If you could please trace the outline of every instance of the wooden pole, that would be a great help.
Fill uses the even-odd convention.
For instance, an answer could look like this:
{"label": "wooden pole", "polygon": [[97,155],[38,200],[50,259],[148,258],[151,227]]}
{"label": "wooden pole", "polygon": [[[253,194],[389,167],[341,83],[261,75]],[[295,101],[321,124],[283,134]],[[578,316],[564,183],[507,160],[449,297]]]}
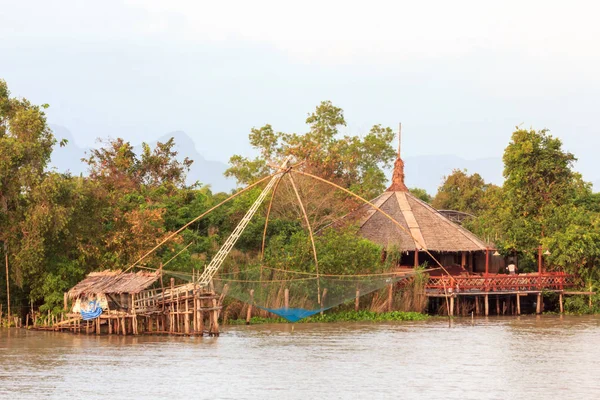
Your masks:
{"label": "wooden pole", "polygon": [[479,300],[479,296],[475,296],[475,313],[478,317],[480,314],[480,309]]}
{"label": "wooden pole", "polygon": [[489,296],[487,293],[484,298],[485,304],[485,316],[489,316]]}
{"label": "wooden pole", "polygon": [[390,312],[392,311],[393,301],[393,284],[390,284],[388,287],[388,312]]}
{"label": "wooden pole", "polygon": [[419,253],[418,249],[415,249],[414,256],[414,266],[416,269],[419,265]]}
{"label": "wooden pole", "polygon": [[450,314],[448,315],[453,316],[454,314],[454,296],[450,296],[449,302],[450,300],[450,306],[449,308]]}
{"label": "wooden pole", "polygon": [[496,295],[496,314],[499,315],[500,315],[500,300],[499,295]]}
{"label": "wooden pole", "polygon": [[516,295],[517,314],[517,315],[521,315],[521,308],[520,295],[518,291]]}
{"label": "wooden pole", "polygon": [[464,268],[466,264],[467,258],[467,252],[465,251],[462,252],[461,263],[461,267]]}
{"label": "wooden pole", "polygon": [[540,278],[543,271],[542,249],[542,246],[540,245],[538,248],[538,273],[540,276]]}
{"label": "wooden pole", "polygon": [[8,247],[5,240],[4,245],[5,260],[6,278],[6,283],[7,305],[7,313],[8,323],[10,327],[11,308],[10,307],[10,292],[9,273],[8,252],[8,250],[7,252]]}
{"label": "wooden pole", "polygon": [[250,323],[252,311],[252,304],[254,300],[254,289],[250,290],[250,302],[248,305],[246,319],[246,325],[249,325]]}
{"label": "wooden pole", "polygon": [[360,299],[360,290],[358,289],[356,290],[355,305],[355,310],[357,313],[359,309]]}
{"label": "wooden pole", "polygon": [[284,307],[286,311],[288,310],[289,306],[289,289],[287,288],[285,288],[284,293]]}
{"label": "wooden pole", "polygon": [[190,323],[189,304],[189,299],[186,297],[188,297],[186,294],[185,307],[185,312],[184,325],[184,329],[186,334],[190,334]]}
{"label": "wooden pole", "polygon": [[68,294],[66,291],[63,296],[63,308],[65,311],[68,310]]}
{"label": "wooden pole", "polygon": [[562,314],[564,312],[563,297],[563,292],[559,293],[559,303],[560,313]]}
{"label": "wooden pole", "polygon": [[541,314],[542,311],[541,304],[543,300],[542,299],[542,295],[543,294],[539,293],[537,295],[536,313],[537,314]]}
{"label": "wooden pole", "polygon": [[489,273],[489,248],[486,248],[486,252],[485,267],[485,276],[487,277]]}

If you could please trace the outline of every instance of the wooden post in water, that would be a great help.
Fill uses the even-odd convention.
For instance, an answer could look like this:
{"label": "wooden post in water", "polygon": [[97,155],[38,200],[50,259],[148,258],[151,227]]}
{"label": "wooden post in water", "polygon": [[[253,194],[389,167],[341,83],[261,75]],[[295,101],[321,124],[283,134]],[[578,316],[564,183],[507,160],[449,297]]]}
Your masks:
{"label": "wooden post in water", "polygon": [[248,305],[246,319],[246,325],[249,325],[250,323],[252,311],[252,304],[254,300],[254,291],[252,288],[250,291],[250,302]]}
{"label": "wooden post in water", "polygon": [[475,313],[478,317],[480,314],[479,296],[475,296]]}
{"label": "wooden post in water", "polygon": [[563,292],[559,293],[559,307],[561,315],[563,313],[564,313],[563,296]]}
{"label": "wooden post in water", "polygon": [[323,293],[321,297],[321,302],[320,306],[321,308],[320,315],[323,315],[323,312],[324,304],[328,289],[326,288],[324,288],[323,291]]}
{"label": "wooden post in water", "polygon": [[450,307],[449,305],[450,316],[453,316],[454,314],[454,296],[451,295],[450,298]]}
{"label": "wooden post in water", "polygon": [[485,315],[486,317],[489,316],[489,295],[487,294],[485,294],[484,300],[485,304],[484,305],[485,311]]}
{"label": "wooden post in water", "polygon": [[543,297],[541,291],[537,296],[536,313],[537,314],[541,314],[542,312],[542,307]]}
{"label": "wooden post in water", "polygon": [[174,278],[170,278],[170,297],[169,318],[169,332],[171,333],[175,332],[175,316],[174,311],[175,313],[174,296]]}
{"label": "wooden post in water", "polygon": [[517,314],[517,315],[521,315],[521,306],[520,297],[521,297],[519,292],[517,292],[516,296]]}
{"label": "wooden post in water", "polygon": [[496,295],[496,314],[499,315],[500,315],[500,300],[499,295]]}
{"label": "wooden post in water", "polygon": [[66,292],[64,292],[63,299],[63,308],[66,312],[68,309],[68,293]]}
{"label": "wooden post in water", "polygon": [[186,292],[185,305],[185,310],[184,327],[185,333],[189,335],[190,333],[190,322],[189,303],[189,295],[188,297],[189,292]]}

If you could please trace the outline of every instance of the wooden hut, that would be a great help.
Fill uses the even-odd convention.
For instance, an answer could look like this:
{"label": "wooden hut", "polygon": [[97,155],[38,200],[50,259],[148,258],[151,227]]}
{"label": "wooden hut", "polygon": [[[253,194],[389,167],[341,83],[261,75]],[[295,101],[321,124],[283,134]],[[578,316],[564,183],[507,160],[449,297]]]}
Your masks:
{"label": "wooden hut", "polygon": [[481,272],[485,272],[487,267],[488,272],[497,272],[503,265],[503,259],[499,257],[491,257],[490,250],[491,246],[466,229],[447,218],[428,204],[411,194],[404,183],[404,164],[399,155],[395,163],[391,186],[383,193],[372,201],[375,206],[383,210],[401,224],[406,230],[402,230],[385,216],[368,205],[364,205],[351,214],[350,218],[357,222],[359,235],[383,246],[386,252],[398,251],[402,254],[400,263],[402,267],[411,267],[427,263],[431,266],[437,265],[425,251],[426,249],[453,274]]}
{"label": "wooden hut", "polygon": [[223,296],[218,295],[212,290],[200,290],[192,282],[177,286],[171,277],[168,287],[156,284],[161,277],[160,271],[128,273],[107,270],[90,274],[65,294],[65,309],[69,309],[67,300],[71,299],[71,306],[67,315],[68,319],[52,325],[52,329],[91,333],[123,334],[156,333],[192,335],[202,335],[206,333],[213,336],[219,334],[218,318],[220,313]]}

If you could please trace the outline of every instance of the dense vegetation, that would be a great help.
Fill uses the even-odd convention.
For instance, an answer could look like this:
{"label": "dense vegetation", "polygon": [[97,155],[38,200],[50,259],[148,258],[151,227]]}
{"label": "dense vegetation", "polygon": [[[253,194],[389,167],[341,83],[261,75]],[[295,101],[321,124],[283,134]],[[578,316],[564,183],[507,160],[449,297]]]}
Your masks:
{"label": "dense vegetation", "polygon": [[[52,171],[48,166],[53,147],[61,145],[48,127],[44,111],[47,107],[11,97],[5,82],[0,80],[0,235],[2,259],[8,261],[0,273],[0,278],[9,282],[13,313],[33,305],[46,309],[59,308],[62,303],[62,294],[91,271],[105,269],[125,269],[164,238],[193,218],[227,198],[229,194],[215,193],[201,183],[186,185],[186,174],[193,160],[179,160],[172,139],[152,148],[144,143],[142,154],[135,154],[131,144],[122,139],[108,140],[84,159],[89,172],[85,177]],[[421,189],[411,189],[415,195],[439,208],[454,209],[475,215],[465,224],[477,233],[494,241],[504,254],[519,254],[524,269],[533,269],[538,245],[550,251],[547,261],[550,268],[580,273],[587,287],[596,287],[600,254],[600,199],[573,169],[574,156],[563,150],[560,140],[543,131],[516,129],[504,154],[505,182],[501,187],[487,183],[478,175],[456,170],[446,178],[434,198]],[[254,159],[233,155],[227,173],[243,186],[269,174],[287,156],[293,156],[303,170],[326,178],[364,197],[373,198],[386,187],[385,167],[390,167],[396,153],[392,146],[394,135],[391,129],[376,125],[362,137],[344,136],[338,131],[345,123],[343,111],[328,102],[322,102],[307,118],[308,131],[302,134],[277,132],[269,124],[251,131],[249,139],[260,155]],[[331,273],[352,273],[387,268],[380,261],[381,249],[372,243],[355,237],[350,231],[334,232],[328,228],[332,222],[357,205],[353,200],[321,184],[296,175],[295,182],[304,200],[311,225],[319,232],[316,242],[322,270]],[[292,187],[287,180],[280,185],[277,200],[273,204],[264,256],[261,250],[267,204],[251,224],[238,243],[233,259],[238,265],[263,263],[274,268],[289,267],[310,271],[314,266],[306,227]],[[168,261],[170,270],[202,269],[262,189],[256,188],[230,202],[191,226],[143,261],[142,266],[157,268]],[[0,303],[7,307],[6,285],[0,285]],[[180,250],[182,255],[170,261]]]}

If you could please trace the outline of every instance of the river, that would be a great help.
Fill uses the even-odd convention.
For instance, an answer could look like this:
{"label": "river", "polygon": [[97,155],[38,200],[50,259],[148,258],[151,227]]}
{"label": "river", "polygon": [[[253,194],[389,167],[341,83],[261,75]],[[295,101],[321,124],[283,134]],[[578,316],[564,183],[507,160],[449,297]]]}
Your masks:
{"label": "river", "polygon": [[62,333],[0,329],[0,398],[15,399],[25,398],[46,399],[165,399],[202,398],[235,399],[388,398],[421,399],[600,399],[600,317],[523,316],[518,318],[458,319],[449,328],[447,320],[436,318],[422,322],[385,323],[284,324],[224,327],[221,337],[215,338],[85,336]]}

